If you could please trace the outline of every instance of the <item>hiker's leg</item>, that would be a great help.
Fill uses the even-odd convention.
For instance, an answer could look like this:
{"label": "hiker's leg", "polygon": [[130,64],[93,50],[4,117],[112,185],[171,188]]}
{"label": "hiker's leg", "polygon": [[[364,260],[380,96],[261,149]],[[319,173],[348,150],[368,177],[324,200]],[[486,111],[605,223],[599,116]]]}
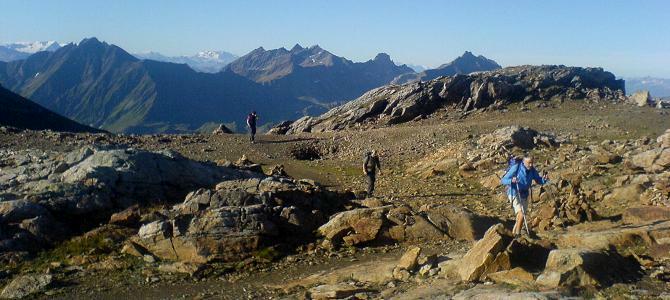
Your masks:
{"label": "hiker's leg", "polygon": [[516,220],[515,225],[512,233],[516,235],[521,233],[523,224],[523,213],[522,211],[518,211],[516,216]]}
{"label": "hiker's leg", "polygon": [[373,195],[375,186],[375,173],[373,172],[371,172],[367,174],[368,178],[368,188],[367,193],[370,198]]}

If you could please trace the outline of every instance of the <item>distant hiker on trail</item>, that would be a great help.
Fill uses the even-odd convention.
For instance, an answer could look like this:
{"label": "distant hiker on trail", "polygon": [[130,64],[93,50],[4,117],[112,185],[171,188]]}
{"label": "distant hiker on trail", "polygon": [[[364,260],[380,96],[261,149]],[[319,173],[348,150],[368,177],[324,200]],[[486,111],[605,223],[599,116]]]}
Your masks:
{"label": "distant hiker on trail", "polygon": [[376,174],[378,169],[380,174],[382,173],[381,170],[380,162],[375,150],[366,152],[365,158],[363,166],[364,173],[368,178],[368,183],[367,196],[372,197],[374,192],[375,186]]}
{"label": "distant hiker on trail", "polygon": [[247,117],[246,121],[249,128],[250,135],[250,139],[251,143],[255,143],[256,125],[258,117],[255,111],[252,111]]}
{"label": "distant hiker on trail", "polygon": [[541,177],[538,172],[533,166],[533,157],[527,156],[522,159],[512,158],[513,162],[510,162],[510,168],[501,180],[501,183],[508,186],[507,193],[508,199],[512,204],[516,217],[516,222],[513,229],[513,234],[516,236],[520,235],[522,228],[525,223],[527,232],[529,233],[527,224],[526,215],[528,207],[528,198],[533,181],[542,185],[548,182],[547,175]]}

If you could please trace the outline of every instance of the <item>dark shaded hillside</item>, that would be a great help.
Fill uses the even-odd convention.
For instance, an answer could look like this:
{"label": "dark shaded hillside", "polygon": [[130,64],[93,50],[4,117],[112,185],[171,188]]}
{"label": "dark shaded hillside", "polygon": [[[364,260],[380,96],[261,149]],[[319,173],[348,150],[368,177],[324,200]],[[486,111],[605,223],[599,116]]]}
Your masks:
{"label": "dark shaded hillside", "polygon": [[193,131],[208,123],[236,122],[241,125],[247,113],[254,109],[259,111],[263,123],[295,118],[301,115],[302,110],[313,104],[298,100],[285,93],[277,92],[231,72],[209,74],[196,72],[184,64],[177,64],[137,59],[120,48],[91,38],[84,40],[77,45],[70,44],[52,53],[42,52],[20,61],[0,64],[0,82],[12,90],[54,111],[79,122],[116,132],[144,133]]}
{"label": "dark shaded hillside", "polygon": [[5,126],[9,126],[23,129],[40,130],[44,130],[49,129],[55,131],[78,132],[102,132],[102,131],[88,126],[82,125],[50,111],[0,86],[0,125]]}

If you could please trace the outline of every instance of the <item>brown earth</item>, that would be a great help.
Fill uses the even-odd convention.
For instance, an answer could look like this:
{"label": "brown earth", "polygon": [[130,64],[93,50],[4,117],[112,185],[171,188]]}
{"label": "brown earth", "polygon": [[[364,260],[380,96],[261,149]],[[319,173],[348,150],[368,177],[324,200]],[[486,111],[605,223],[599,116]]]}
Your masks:
{"label": "brown earth", "polygon": [[[568,102],[541,108],[534,105],[512,105],[506,110],[472,114],[462,119],[443,111],[426,119],[397,126],[361,131],[356,130],[294,136],[260,135],[256,144],[250,144],[244,135],[162,135],[144,136],[72,134],[26,131],[15,133],[0,133],[0,146],[10,149],[43,149],[65,151],[85,145],[122,145],[150,150],[172,149],[192,159],[204,161],[236,161],[243,155],[253,162],[260,163],[267,174],[276,164],[282,164],[289,175],[296,178],[310,178],[334,189],[364,190],[366,184],[361,167],[364,150],[375,149],[380,153],[383,173],[378,179],[377,196],[394,204],[406,204],[418,211],[425,204],[449,204],[467,208],[477,214],[511,221],[512,213],[508,203],[499,199],[503,189],[490,190],[480,184],[481,174],[470,177],[459,173],[458,167],[449,168],[443,175],[424,178],[407,170],[438,150],[466,140],[477,140],[479,136],[509,125],[519,125],[569,138],[574,145],[598,144],[605,140],[638,140],[644,137],[654,139],[670,127],[670,119],[665,111],[622,104]],[[156,265],[131,257],[117,256],[96,256],[95,251],[79,257],[89,257],[94,261],[85,265],[85,271],[58,272],[58,284],[40,297],[69,299],[86,298],[107,299],[128,297],[158,299],[166,298],[233,299],[277,298],[284,295],[300,298],[307,289],[299,288],[287,292],[266,287],[281,285],[322,270],[333,269],[386,258],[398,259],[409,245],[362,248],[345,247],[330,253],[305,249],[276,255],[256,254],[256,259],[237,264],[212,265],[201,277],[192,278],[187,275],[169,275],[156,271]],[[433,297],[422,289],[444,289],[444,295],[453,295],[474,285],[458,284],[447,288],[441,279],[428,278],[398,283],[393,286],[374,286],[373,297]],[[572,295],[600,295],[606,297],[614,295],[630,295],[643,298],[647,295],[658,295],[670,287],[668,282],[646,276],[638,282],[614,285],[598,291],[571,292]],[[444,255],[463,255],[472,244],[468,242],[425,242],[418,244],[428,253]],[[20,266],[21,271],[44,272],[60,259],[57,249]],[[538,169],[554,169],[546,163],[551,161],[552,151],[537,151]],[[298,149],[308,149],[322,158],[314,160],[296,160],[292,155]],[[606,216],[617,216],[604,205],[595,204],[595,210]],[[5,285],[7,280],[0,269],[0,285]],[[613,183],[615,174],[605,174]],[[69,252],[69,260],[78,255]],[[590,223],[579,224],[588,228]]]}

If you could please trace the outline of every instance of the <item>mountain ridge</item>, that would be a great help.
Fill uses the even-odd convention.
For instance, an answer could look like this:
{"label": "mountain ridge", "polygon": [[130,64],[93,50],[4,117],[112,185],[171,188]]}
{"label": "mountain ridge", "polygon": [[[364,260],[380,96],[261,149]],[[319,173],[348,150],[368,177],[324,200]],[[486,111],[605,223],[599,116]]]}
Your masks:
{"label": "mountain ridge", "polygon": [[29,97],[39,104],[80,122],[116,132],[131,132],[135,133],[195,131],[204,124],[210,122],[233,122],[242,123],[246,112],[262,106],[267,108],[272,100],[279,108],[264,112],[264,120],[269,122],[291,116],[296,117],[307,104],[284,95],[274,95],[270,89],[232,73],[224,72],[213,74],[196,72],[184,64],[177,64],[138,59],[119,47],[102,42],[95,38],[83,39],[79,44],[70,44],[54,52],[40,52],[24,60],[0,64],[0,82],[25,97]]}
{"label": "mountain ridge", "polygon": [[394,84],[401,84],[418,81],[428,81],[443,76],[451,76],[459,74],[468,74],[473,72],[488,71],[499,69],[502,67],[494,61],[483,56],[484,55],[475,56],[469,51],[465,51],[464,54],[450,62],[442,65],[434,69],[428,69],[418,73],[412,73],[404,74],[393,79],[391,83]]}

